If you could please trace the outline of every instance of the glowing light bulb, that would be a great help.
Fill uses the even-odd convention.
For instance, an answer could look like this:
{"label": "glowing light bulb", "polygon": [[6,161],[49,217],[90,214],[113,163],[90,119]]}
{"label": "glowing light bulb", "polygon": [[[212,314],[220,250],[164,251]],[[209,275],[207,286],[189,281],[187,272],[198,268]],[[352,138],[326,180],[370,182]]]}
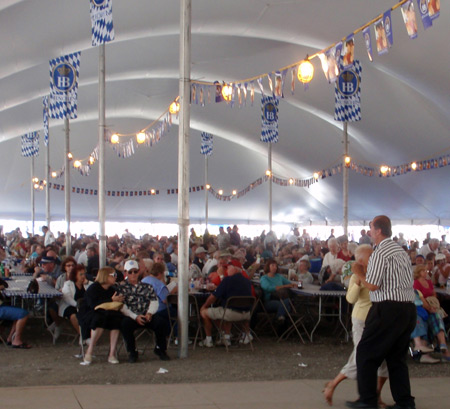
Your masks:
{"label": "glowing light bulb", "polygon": [[38,189],[39,188],[39,184],[37,183],[34,184],[34,189]]}
{"label": "glowing light bulb", "polygon": [[384,174],[388,172],[389,168],[388,166],[384,165],[383,164],[380,168],[381,173]]}
{"label": "glowing light bulb", "polygon": [[40,180],[36,177],[34,177],[33,179],[32,177],[32,182],[35,183],[36,183]]}
{"label": "glowing light bulb", "polygon": [[177,114],[179,112],[180,108],[180,104],[176,101],[175,101],[171,103],[169,107],[169,112],[172,114]]}
{"label": "glowing light bulb", "polygon": [[52,178],[57,178],[57,172],[55,171],[54,170],[51,174]]}
{"label": "glowing light bulb", "polygon": [[314,73],[314,67],[310,61],[309,60],[305,60],[300,63],[298,70],[298,80],[303,83],[308,83],[313,79]]}
{"label": "glowing light bulb", "polygon": [[95,158],[92,156],[90,156],[89,159],[89,164],[92,165],[95,163]]}
{"label": "glowing light bulb", "polygon": [[42,182],[45,187],[47,185],[47,181],[45,180],[42,181]]}
{"label": "glowing light bulb", "polygon": [[151,191],[150,191],[152,195],[155,195],[156,191],[155,193],[155,189],[151,189]]}
{"label": "glowing light bulb", "polygon": [[416,170],[417,168],[417,163],[415,162],[414,161],[411,165],[412,170]]}
{"label": "glowing light bulb", "polygon": [[136,136],[137,142],[140,144],[144,143],[146,139],[146,135],[143,131],[139,132]]}
{"label": "glowing light bulb", "polygon": [[73,159],[73,157],[72,153],[69,152],[67,155],[68,159],[71,160]]}
{"label": "glowing light bulb", "polygon": [[44,187],[41,185],[39,185],[39,190],[41,190],[42,191]]}
{"label": "glowing light bulb", "polygon": [[223,191],[221,188],[218,192],[219,195],[223,195]]}
{"label": "glowing light bulb", "polygon": [[206,186],[207,191],[208,190],[212,187],[208,184]]}
{"label": "glowing light bulb", "polygon": [[233,190],[232,193],[232,195],[237,195],[237,190]]}
{"label": "glowing light bulb", "polygon": [[119,143],[119,135],[117,134],[113,134],[112,136],[111,134],[111,139],[110,139],[112,144],[116,144]]}
{"label": "glowing light bulb", "polygon": [[351,161],[351,157],[350,156],[346,156],[344,159],[345,164],[348,165],[349,165]]}
{"label": "glowing light bulb", "polygon": [[230,85],[227,84],[222,87],[222,95],[225,101],[227,101],[227,102],[231,100],[232,96],[233,89],[231,85]]}
{"label": "glowing light bulb", "polygon": [[316,179],[316,181],[319,177],[319,175],[316,171],[313,175],[314,179]]}
{"label": "glowing light bulb", "polygon": [[81,167],[81,161],[77,160],[75,162],[74,160],[73,166],[74,168],[78,168]]}
{"label": "glowing light bulb", "polygon": [[266,170],[266,174],[265,172],[266,176],[269,176],[270,177],[272,173],[271,170]]}
{"label": "glowing light bulb", "polygon": [[292,178],[289,179],[289,184],[292,185],[294,184],[294,179]]}

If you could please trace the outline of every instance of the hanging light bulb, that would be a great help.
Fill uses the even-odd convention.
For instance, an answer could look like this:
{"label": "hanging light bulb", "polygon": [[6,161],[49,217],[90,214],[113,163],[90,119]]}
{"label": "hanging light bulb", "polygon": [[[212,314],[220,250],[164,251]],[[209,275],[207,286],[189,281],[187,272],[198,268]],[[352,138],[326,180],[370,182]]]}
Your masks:
{"label": "hanging light bulb", "polygon": [[289,184],[292,185],[294,184],[294,179],[292,178],[289,179]]}
{"label": "hanging light bulb", "polygon": [[383,174],[387,173],[389,169],[389,167],[385,165],[382,165],[380,168],[380,172]]}
{"label": "hanging light bulb", "polygon": [[69,152],[67,155],[68,159],[71,160],[73,159],[73,157],[72,153]]}
{"label": "hanging light bulb", "polygon": [[145,132],[141,132],[143,131],[139,132],[136,136],[137,142],[140,144],[144,143],[146,139],[146,135]]}
{"label": "hanging light bulb", "polygon": [[42,191],[44,187],[41,185],[39,185],[39,190],[41,190]]}
{"label": "hanging light bulb", "polygon": [[221,188],[218,192],[219,195],[223,195],[223,191]]}
{"label": "hanging light bulb", "polygon": [[232,195],[237,195],[237,190],[233,190],[232,193]]}
{"label": "hanging light bulb", "polygon": [[75,162],[74,160],[73,166],[74,168],[78,168],[81,167],[81,161],[77,160]]}
{"label": "hanging light bulb", "polygon": [[95,158],[92,156],[90,156],[89,159],[89,164],[92,165],[95,163]]}
{"label": "hanging light bulb", "polygon": [[57,178],[57,172],[55,171],[54,170],[51,174],[52,178]]}
{"label": "hanging light bulb", "polygon": [[232,96],[233,89],[232,84],[228,85],[229,84],[224,84],[222,88],[222,95],[225,101],[227,101],[227,102],[231,100]]}
{"label": "hanging light bulb", "polygon": [[176,100],[170,104],[169,108],[169,112],[172,114],[177,114],[180,110],[180,105]]}
{"label": "hanging light bulb", "polygon": [[319,177],[319,175],[316,171],[313,175],[314,179],[316,179],[316,181]]}
{"label": "hanging light bulb", "polygon": [[269,176],[269,178],[272,174],[271,170],[267,169],[269,170],[266,170],[266,174],[265,172],[266,176]]}
{"label": "hanging light bulb", "polygon": [[349,156],[345,156],[344,161],[345,165],[348,167],[350,165],[351,161],[351,157]]}
{"label": "hanging light bulb", "polygon": [[39,184],[37,183],[34,184],[34,189],[39,189]]}
{"label": "hanging light bulb", "polygon": [[208,191],[211,187],[209,184],[206,184],[206,188]]}
{"label": "hanging light bulb", "polygon": [[151,191],[151,195],[155,195],[156,191],[155,193],[155,189],[151,189],[150,193]]}
{"label": "hanging light bulb", "polygon": [[45,180],[43,180],[42,183],[45,187],[47,185],[47,181]]}
{"label": "hanging light bulb", "polygon": [[414,161],[411,165],[412,170],[416,170],[417,168],[417,163],[415,162]]}
{"label": "hanging light bulb", "polygon": [[300,63],[298,70],[298,80],[303,83],[308,83],[313,79],[314,73],[314,67],[311,62],[307,59]]}
{"label": "hanging light bulb", "polygon": [[112,144],[116,144],[119,143],[119,135],[117,134],[113,134],[112,136],[111,134],[111,138],[110,140]]}
{"label": "hanging light bulb", "polygon": [[32,180],[33,183],[36,183],[40,180],[36,177],[33,177]]}

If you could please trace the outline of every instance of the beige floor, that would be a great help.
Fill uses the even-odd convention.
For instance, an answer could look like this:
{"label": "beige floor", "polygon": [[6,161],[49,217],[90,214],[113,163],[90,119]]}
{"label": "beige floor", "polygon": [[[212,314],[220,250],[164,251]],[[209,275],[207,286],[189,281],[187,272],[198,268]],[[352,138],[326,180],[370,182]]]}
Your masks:
{"label": "beige floor", "polygon": [[[324,381],[316,380],[303,380],[297,381],[230,383],[142,385],[61,386],[53,387],[0,388],[0,408],[5,409],[127,409],[161,408],[204,409],[267,409],[317,409],[328,407],[323,400],[321,393]],[[424,378],[412,380],[413,393],[416,398],[417,409],[438,409],[450,407],[450,378]],[[346,380],[336,391],[333,407],[344,408],[346,400],[356,399],[356,383]],[[386,387],[383,396],[387,404],[391,403],[389,387]]]}

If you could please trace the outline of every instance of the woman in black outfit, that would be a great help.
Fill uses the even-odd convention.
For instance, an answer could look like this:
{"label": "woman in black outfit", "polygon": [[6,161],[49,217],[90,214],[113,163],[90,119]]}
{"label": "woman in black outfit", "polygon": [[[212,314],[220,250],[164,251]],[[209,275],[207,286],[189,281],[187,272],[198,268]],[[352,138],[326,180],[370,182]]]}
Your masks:
{"label": "woman in black outfit", "polygon": [[85,305],[86,311],[82,319],[83,324],[91,329],[91,341],[86,352],[84,359],[84,364],[91,364],[93,349],[105,329],[110,330],[110,350],[108,359],[108,363],[115,364],[119,363],[116,354],[117,345],[123,316],[120,311],[100,309],[94,309],[100,304],[112,302],[123,302],[123,296],[118,294],[113,287],[116,281],[116,274],[114,269],[110,267],[105,267],[99,270],[95,282],[86,290],[85,297]]}

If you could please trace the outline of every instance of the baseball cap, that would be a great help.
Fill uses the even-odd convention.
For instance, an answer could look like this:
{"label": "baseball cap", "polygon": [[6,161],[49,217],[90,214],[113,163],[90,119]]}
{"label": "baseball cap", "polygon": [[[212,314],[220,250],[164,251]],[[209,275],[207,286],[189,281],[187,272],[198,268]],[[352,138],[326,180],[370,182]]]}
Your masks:
{"label": "baseball cap", "polygon": [[435,260],[437,261],[442,260],[446,260],[446,256],[444,254],[440,253],[438,255],[437,253]]}
{"label": "baseball cap", "polygon": [[42,257],[41,261],[39,262],[42,264],[53,263],[57,263],[57,259],[53,257]]}
{"label": "baseball cap", "polygon": [[129,270],[135,269],[139,270],[139,264],[134,260],[129,260],[125,263],[124,268],[125,271],[131,271]]}

